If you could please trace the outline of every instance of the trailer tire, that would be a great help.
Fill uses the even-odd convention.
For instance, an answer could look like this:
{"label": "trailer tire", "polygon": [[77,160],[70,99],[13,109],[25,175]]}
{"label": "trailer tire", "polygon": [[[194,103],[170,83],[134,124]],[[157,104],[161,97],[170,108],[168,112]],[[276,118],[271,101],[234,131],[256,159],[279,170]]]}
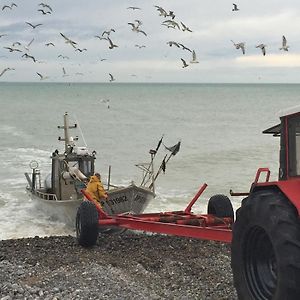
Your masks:
{"label": "trailer tire", "polygon": [[207,213],[213,215],[217,217],[222,218],[228,217],[234,219],[234,213],[232,205],[230,199],[226,196],[222,194],[218,194],[211,197],[208,202]]}
{"label": "trailer tire", "polygon": [[300,299],[300,286],[299,282],[300,274],[300,225],[298,213],[296,209],[282,193],[274,191],[259,191],[252,194],[243,200],[242,205],[237,212],[236,221],[233,226],[233,236],[231,248],[231,263],[233,274],[234,283],[239,299],[248,300],[279,300],[286,299],[293,300]]}
{"label": "trailer tire", "polygon": [[90,247],[95,245],[97,241],[99,229],[98,228],[98,213],[95,204],[89,201],[85,200],[80,205],[78,208],[76,218],[76,232],[77,240],[80,245],[84,247]]}

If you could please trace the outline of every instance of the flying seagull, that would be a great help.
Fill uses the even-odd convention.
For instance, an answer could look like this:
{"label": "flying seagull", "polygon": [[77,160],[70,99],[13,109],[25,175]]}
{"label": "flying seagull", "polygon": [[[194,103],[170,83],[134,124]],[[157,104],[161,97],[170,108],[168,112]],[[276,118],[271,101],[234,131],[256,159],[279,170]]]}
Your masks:
{"label": "flying seagull", "polygon": [[262,52],[262,53],[265,57],[266,53],[266,48],[265,50],[266,45],[264,44],[260,44],[256,46],[256,48],[260,48]]}
{"label": "flying seagull", "polygon": [[245,43],[244,42],[236,43],[235,42],[231,40],[234,45],[236,49],[241,49],[243,54],[245,54]]}
{"label": "flying seagull", "polygon": [[153,7],[156,7],[160,14],[158,15],[160,16],[167,17],[168,15],[168,13],[161,7],[156,5]]}
{"label": "flying seagull", "polygon": [[36,61],[36,60],[33,56],[29,55],[26,53],[22,55],[22,57],[29,58],[33,60],[35,63]]}
{"label": "flying seagull", "polygon": [[233,3],[233,6],[232,11],[239,11],[239,7],[238,9],[237,4]]}
{"label": "flying seagull", "polygon": [[51,42],[49,42],[44,45],[46,46],[49,47],[47,46],[51,46],[55,47],[55,45]]}
{"label": "flying seagull", "polygon": [[199,63],[199,61],[197,61],[195,50],[193,50],[192,55],[192,61],[191,59],[190,63]]}
{"label": "flying seagull", "polygon": [[65,36],[63,33],[60,33],[61,36],[65,39],[65,43],[69,44],[74,48],[76,49],[76,46],[74,46],[78,44],[74,41]]}
{"label": "flying seagull", "polygon": [[6,68],[0,73],[0,77],[6,72],[10,70],[16,70],[13,68],[8,68],[10,67]]}
{"label": "flying seagull", "polygon": [[119,46],[115,45],[109,37],[107,37],[107,41],[108,40],[110,45],[109,48],[110,49],[112,49]]}
{"label": "flying seagull", "polygon": [[40,23],[39,24],[33,25],[32,23],[26,22],[24,22],[33,28],[34,29],[39,26],[44,25]]}
{"label": "flying seagull", "polygon": [[41,74],[37,72],[36,73],[40,78],[40,80],[44,80],[50,78],[48,76],[44,76]]}
{"label": "flying seagull", "polygon": [[13,3],[9,6],[10,5],[4,5],[2,8],[3,11],[6,7],[7,8],[12,9],[13,7],[17,7],[17,4]]}
{"label": "flying seagull", "polygon": [[102,36],[101,34],[102,38],[106,33],[106,35],[110,35],[111,32],[115,32],[115,29],[111,28],[112,29],[103,31]]}
{"label": "flying seagull", "polygon": [[181,60],[183,64],[182,68],[184,68],[188,66],[188,65],[185,60],[181,58]]}
{"label": "flying seagull", "polygon": [[138,7],[129,6],[131,7],[127,7],[127,9],[138,10],[142,9]]}
{"label": "flying seagull", "polygon": [[188,48],[184,45],[180,43],[178,44],[183,48],[181,49],[186,50],[192,53],[192,50]]}
{"label": "flying seagull", "polygon": [[115,81],[115,79],[111,73],[109,73],[110,79],[109,81],[111,82]]}
{"label": "flying seagull", "polygon": [[282,36],[282,47],[278,49],[281,50],[288,51],[289,45],[288,47],[287,42],[285,36]]}
{"label": "flying seagull", "polygon": [[169,27],[169,26],[174,28],[176,27],[180,30],[179,24],[176,22],[172,20],[165,20],[165,21],[161,23],[164,25],[165,25]]}
{"label": "flying seagull", "polygon": [[22,50],[16,48],[8,47],[3,47],[4,49],[8,49],[10,53],[11,52],[22,52]]}
{"label": "flying seagull", "polygon": [[168,41],[167,44],[171,47],[174,45],[179,48],[180,48],[180,47],[179,43],[172,41]]}
{"label": "flying seagull", "polygon": [[180,22],[182,26],[182,31],[187,31],[192,32],[191,28],[190,30],[189,27],[187,27],[183,22]]}
{"label": "flying seagull", "polygon": [[52,9],[48,4],[40,3],[39,6],[40,6],[48,8],[52,13]]}
{"label": "flying seagull", "polygon": [[7,36],[7,34],[0,34],[0,38],[4,36]]}
{"label": "flying seagull", "polygon": [[40,11],[43,15],[50,14],[51,14],[51,11],[44,11],[43,9],[39,9],[36,11]]}

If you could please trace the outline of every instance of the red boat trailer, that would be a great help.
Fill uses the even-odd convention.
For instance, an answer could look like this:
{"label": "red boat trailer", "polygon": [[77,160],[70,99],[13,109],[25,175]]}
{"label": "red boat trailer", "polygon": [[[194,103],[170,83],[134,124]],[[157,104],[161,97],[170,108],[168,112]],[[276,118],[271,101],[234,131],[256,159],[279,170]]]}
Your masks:
{"label": "red boat trailer", "polygon": [[[232,232],[231,228],[233,223],[233,215],[229,217],[219,217],[213,214],[195,214],[191,212],[192,207],[206,188],[208,184],[204,183],[200,188],[188,205],[183,211],[175,211],[155,213],[134,214],[124,214],[108,215],[101,207],[101,206],[92,199],[89,194],[82,190],[82,192],[86,199],[95,205],[98,215],[97,225],[99,230],[102,226],[117,227],[127,229],[144,231],[172,235],[188,237],[200,239],[211,240],[230,243],[232,238]],[[97,242],[93,238],[86,243],[87,240],[84,238],[80,240],[80,236],[83,236],[83,232],[88,226],[93,227],[92,222],[88,224],[82,224],[79,217],[77,216],[76,228],[77,230],[77,238],[79,235],[79,243],[85,246],[91,246]],[[86,230],[85,237],[91,236],[96,237],[91,228]],[[226,197],[222,195],[216,195],[220,196]]]}

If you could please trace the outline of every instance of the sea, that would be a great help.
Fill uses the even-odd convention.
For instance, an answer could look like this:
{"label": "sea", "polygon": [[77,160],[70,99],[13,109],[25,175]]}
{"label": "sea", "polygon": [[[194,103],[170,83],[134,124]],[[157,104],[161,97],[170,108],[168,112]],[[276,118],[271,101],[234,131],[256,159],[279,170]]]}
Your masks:
{"label": "sea", "polygon": [[150,150],[156,148],[162,136],[163,140],[155,158],[154,167],[157,171],[165,154],[169,157],[171,152],[167,149],[181,141],[180,151],[169,159],[164,173],[160,172],[155,187],[156,196],[145,212],[159,212],[175,210],[183,210],[205,182],[208,186],[193,207],[193,212],[206,213],[209,198],[216,194],[224,194],[230,198],[235,210],[239,207],[243,197],[230,196],[230,188],[235,192],[248,192],[259,167],[268,167],[271,171],[271,181],[278,178],[279,138],[263,134],[263,130],[279,123],[280,112],[300,104],[300,84],[189,84],[167,83],[52,83],[42,82],[38,83],[0,83],[0,224],[0,240],[16,238],[57,235],[74,235],[74,227],[69,227],[43,212],[36,203],[32,201],[26,192],[27,183],[24,173],[31,172],[30,161],[37,161],[43,178],[49,174],[51,165],[50,155],[55,150],[63,151],[65,144],[57,139],[64,134],[57,126],[63,124],[63,115],[68,112],[71,124],[78,123],[78,128],[70,133],[78,137],[77,146],[85,146],[97,152],[96,170],[102,174],[102,181],[106,183],[111,166],[111,183],[117,185],[126,185],[132,182],[140,184],[143,173],[136,165],[150,162]]}

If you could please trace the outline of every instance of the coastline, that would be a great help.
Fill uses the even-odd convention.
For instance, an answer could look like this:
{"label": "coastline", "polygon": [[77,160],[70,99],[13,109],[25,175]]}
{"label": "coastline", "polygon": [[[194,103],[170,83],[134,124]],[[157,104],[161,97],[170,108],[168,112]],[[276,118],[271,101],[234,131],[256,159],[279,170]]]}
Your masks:
{"label": "coastline", "polygon": [[83,248],[77,244],[76,238],[71,236],[60,236],[27,238],[6,240],[0,241],[0,300],[20,299],[154,299],[238,299],[233,284],[230,263],[230,245],[214,242],[165,235],[138,233],[128,231],[121,235],[104,235],[99,238],[96,246],[89,249]]}

